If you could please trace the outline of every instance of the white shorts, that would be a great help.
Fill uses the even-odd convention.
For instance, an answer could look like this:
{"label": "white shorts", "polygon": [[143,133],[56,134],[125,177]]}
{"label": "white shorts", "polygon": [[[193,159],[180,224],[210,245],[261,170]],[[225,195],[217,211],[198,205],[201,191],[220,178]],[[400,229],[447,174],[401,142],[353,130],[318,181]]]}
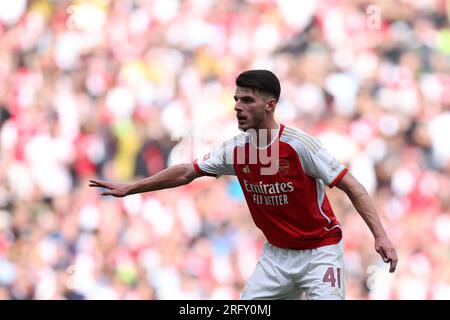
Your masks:
{"label": "white shorts", "polygon": [[257,264],[253,273],[241,293],[241,299],[299,299],[304,292],[306,299],[321,300],[319,299],[332,300],[341,300],[345,299],[344,265],[343,248],[343,239],[337,244],[320,247],[316,249],[302,250],[282,249],[265,242],[262,255]]}

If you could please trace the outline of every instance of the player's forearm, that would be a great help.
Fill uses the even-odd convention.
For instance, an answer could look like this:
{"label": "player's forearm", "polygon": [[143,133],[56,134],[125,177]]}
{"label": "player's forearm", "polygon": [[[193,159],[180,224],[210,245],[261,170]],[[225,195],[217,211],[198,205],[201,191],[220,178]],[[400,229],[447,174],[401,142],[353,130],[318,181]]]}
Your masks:
{"label": "player's forearm", "polygon": [[152,176],[139,181],[132,184],[129,187],[128,195],[139,193],[147,192],[176,187],[190,183],[193,179],[188,175],[189,168],[185,165],[181,164],[170,167]]}
{"label": "player's forearm", "polygon": [[361,184],[358,184],[345,191],[346,193],[353,204],[355,208],[367,225],[375,238],[385,237],[386,233],[383,227],[376,210],[374,205],[369,195],[366,190]]}

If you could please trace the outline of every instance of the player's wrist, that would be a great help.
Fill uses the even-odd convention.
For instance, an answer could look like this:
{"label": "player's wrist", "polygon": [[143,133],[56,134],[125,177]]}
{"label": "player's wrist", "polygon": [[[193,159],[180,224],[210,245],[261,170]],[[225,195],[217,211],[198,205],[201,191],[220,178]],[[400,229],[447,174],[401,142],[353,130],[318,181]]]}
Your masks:
{"label": "player's wrist", "polygon": [[133,184],[128,184],[124,185],[123,189],[125,194],[125,196],[130,195],[137,193],[139,193],[139,186],[137,184],[131,183]]}
{"label": "player's wrist", "polygon": [[376,234],[374,234],[374,236],[375,240],[383,240],[387,239],[387,235],[384,231]]}

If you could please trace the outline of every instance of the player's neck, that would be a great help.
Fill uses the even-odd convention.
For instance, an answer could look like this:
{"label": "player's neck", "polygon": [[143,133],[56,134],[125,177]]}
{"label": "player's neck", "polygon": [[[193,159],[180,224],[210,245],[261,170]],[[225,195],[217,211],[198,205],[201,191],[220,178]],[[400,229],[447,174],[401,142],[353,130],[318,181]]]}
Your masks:
{"label": "player's neck", "polygon": [[269,122],[271,123],[265,124],[263,126],[256,129],[252,130],[251,136],[253,144],[259,148],[263,148],[273,143],[279,132],[280,126],[279,124],[274,121]]}

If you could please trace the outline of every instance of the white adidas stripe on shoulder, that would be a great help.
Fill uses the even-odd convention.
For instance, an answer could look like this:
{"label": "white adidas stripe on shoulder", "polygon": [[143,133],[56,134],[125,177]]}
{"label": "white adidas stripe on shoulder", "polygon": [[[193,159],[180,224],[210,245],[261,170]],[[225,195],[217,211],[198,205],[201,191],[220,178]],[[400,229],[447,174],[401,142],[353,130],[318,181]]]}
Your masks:
{"label": "white adidas stripe on shoulder", "polygon": [[241,146],[248,142],[249,140],[249,136],[244,132],[238,135],[233,138],[233,141],[236,146]]}
{"label": "white adidas stripe on shoulder", "polygon": [[245,144],[247,138],[245,133],[241,133],[227,140],[220,145],[220,148],[225,148],[230,146],[231,145],[235,146]]}
{"label": "white adidas stripe on shoulder", "polygon": [[282,133],[282,137],[284,136],[288,139],[289,139],[300,142],[301,143],[311,151],[316,154],[322,148],[319,143],[317,139],[297,129],[294,129],[289,127],[285,127]]}

